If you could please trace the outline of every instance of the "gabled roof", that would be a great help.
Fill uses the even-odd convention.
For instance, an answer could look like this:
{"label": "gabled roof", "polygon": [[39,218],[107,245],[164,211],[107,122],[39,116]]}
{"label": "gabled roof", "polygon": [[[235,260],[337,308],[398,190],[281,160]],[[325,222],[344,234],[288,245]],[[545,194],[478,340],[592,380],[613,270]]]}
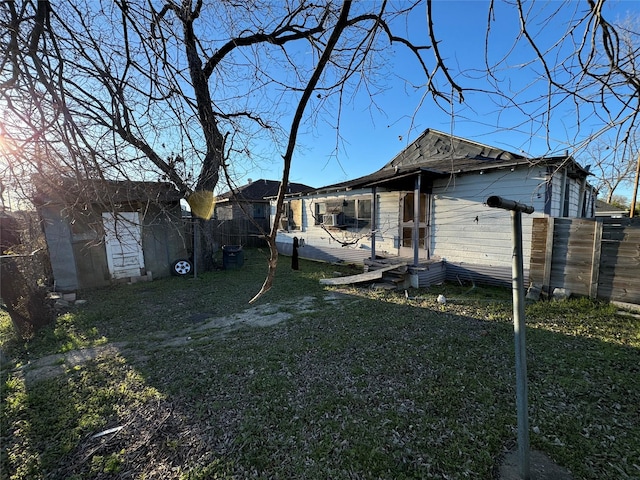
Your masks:
{"label": "gabled roof", "polygon": [[[261,201],[268,197],[273,197],[277,195],[281,182],[273,180],[260,179],[247,183],[247,184],[217,196],[217,203],[231,200],[252,201]],[[314,188],[304,184],[289,182],[287,193],[295,194],[306,192]]]}
{"label": "gabled roof", "polygon": [[571,175],[578,177],[586,177],[589,173],[575,162],[572,157],[566,156],[549,157],[533,159],[525,156],[458,137],[431,129],[427,129],[413,142],[379,170],[371,174],[348,181],[331,185],[315,190],[317,193],[369,187],[380,185],[391,188],[412,188],[411,183],[418,172],[426,174],[431,178],[446,177],[450,175],[486,171],[495,169],[537,165],[554,166],[566,164],[570,165]]}
{"label": "gabled roof", "polygon": [[[451,160],[474,159],[480,161],[492,160],[496,163],[511,162],[525,157],[505,150],[475,142],[431,129],[427,129],[413,142],[383,167],[383,170],[397,167],[408,167],[412,165],[423,165],[427,162],[438,170],[451,170]],[[467,161],[471,165],[474,161]]]}

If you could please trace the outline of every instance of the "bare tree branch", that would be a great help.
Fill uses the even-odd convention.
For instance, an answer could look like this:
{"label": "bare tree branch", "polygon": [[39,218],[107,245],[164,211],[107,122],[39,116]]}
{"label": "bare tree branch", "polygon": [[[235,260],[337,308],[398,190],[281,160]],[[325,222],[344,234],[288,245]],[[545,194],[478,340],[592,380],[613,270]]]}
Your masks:
{"label": "bare tree branch", "polygon": [[342,6],[339,17],[334,27],[321,57],[303,93],[296,110],[291,128],[286,152],[283,157],[284,163],[282,179],[276,202],[276,213],[271,232],[267,238],[270,251],[270,256],[268,264],[268,274],[260,290],[249,302],[253,303],[272,287],[277,265],[278,253],[276,242],[277,233],[290,174],[291,164],[299,127],[309,100],[319,81],[322,73],[329,62],[332,52],[348,25],[348,18],[352,0],[345,0]]}

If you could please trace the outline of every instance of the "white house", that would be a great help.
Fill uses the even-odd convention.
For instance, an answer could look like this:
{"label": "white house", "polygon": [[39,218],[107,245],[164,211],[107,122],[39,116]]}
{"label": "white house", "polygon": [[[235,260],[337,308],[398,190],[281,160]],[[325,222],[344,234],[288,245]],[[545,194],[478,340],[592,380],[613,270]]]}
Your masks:
{"label": "white house", "polygon": [[[280,253],[291,254],[294,236],[300,240],[300,257],[329,261],[363,263],[366,258],[403,257],[412,265],[428,265],[436,261],[445,262],[447,278],[492,280],[496,283],[510,282],[512,254],[511,221],[509,212],[486,206],[487,198],[495,195],[535,207],[534,214],[523,216],[523,246],[526,272],[529,266],[532,218],[536,216],[575,217],[594,217],[596,192],[586,179],[590,173],[569,156],[531,158],[429,129],[378,171],[360,178],[287,197],[277,242]],[[272,222],[275,214],[275,202],[271,202]]]}

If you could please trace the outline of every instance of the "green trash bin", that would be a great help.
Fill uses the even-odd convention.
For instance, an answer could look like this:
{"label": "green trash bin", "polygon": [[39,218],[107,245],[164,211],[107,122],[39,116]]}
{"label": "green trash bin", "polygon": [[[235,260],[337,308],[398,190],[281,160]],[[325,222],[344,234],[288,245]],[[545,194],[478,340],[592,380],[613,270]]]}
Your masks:
{"label": "green trash bin", "polygon": [[223,267],[225,270],[228,269],[240,268],[244,262],[244,254],[242,246],[234,245],[226,245],[222,247],[223,255]]}

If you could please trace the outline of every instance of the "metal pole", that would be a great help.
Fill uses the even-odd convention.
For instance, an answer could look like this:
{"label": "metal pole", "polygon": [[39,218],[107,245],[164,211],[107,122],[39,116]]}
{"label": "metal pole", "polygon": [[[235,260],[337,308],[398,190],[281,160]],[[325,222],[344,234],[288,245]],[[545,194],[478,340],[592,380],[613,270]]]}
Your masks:
{"label": "metal pole", "polygon": [[636,172],[633,191],[630,208],[630,218],[633,218],[635,215],[636,203],[640,174],[640,151],[638,154],[638,160],[636,168]]}
{"label": "metal pole", "polygon": [[522,214],[520,210],[511,210],[512,224],[513,248],[512,273],[513,305],[513,314],[515,349],[516,377],[516,395],[518,426],[518,453],[520,477],[524,480],[529,480],[530,476],[529,447],[528,398],[526,358],[524,281],[523,264],[522,231],[522,225],[521,220]]}
{"label": "metal pole", "polygon": [[517,414],[518,458],[519,475],[522,480],[530,480],[528,400],[526,357],[524,281],[522,236],[522,212],[530,214],[534,211],[533,207],[510,200],[504,199],[498,196],[490,196],[486,202],[489,207],[511,210],[513,251],[512,264],[513,323],[514,327],[515,357],[516,371],[516,392]]}

